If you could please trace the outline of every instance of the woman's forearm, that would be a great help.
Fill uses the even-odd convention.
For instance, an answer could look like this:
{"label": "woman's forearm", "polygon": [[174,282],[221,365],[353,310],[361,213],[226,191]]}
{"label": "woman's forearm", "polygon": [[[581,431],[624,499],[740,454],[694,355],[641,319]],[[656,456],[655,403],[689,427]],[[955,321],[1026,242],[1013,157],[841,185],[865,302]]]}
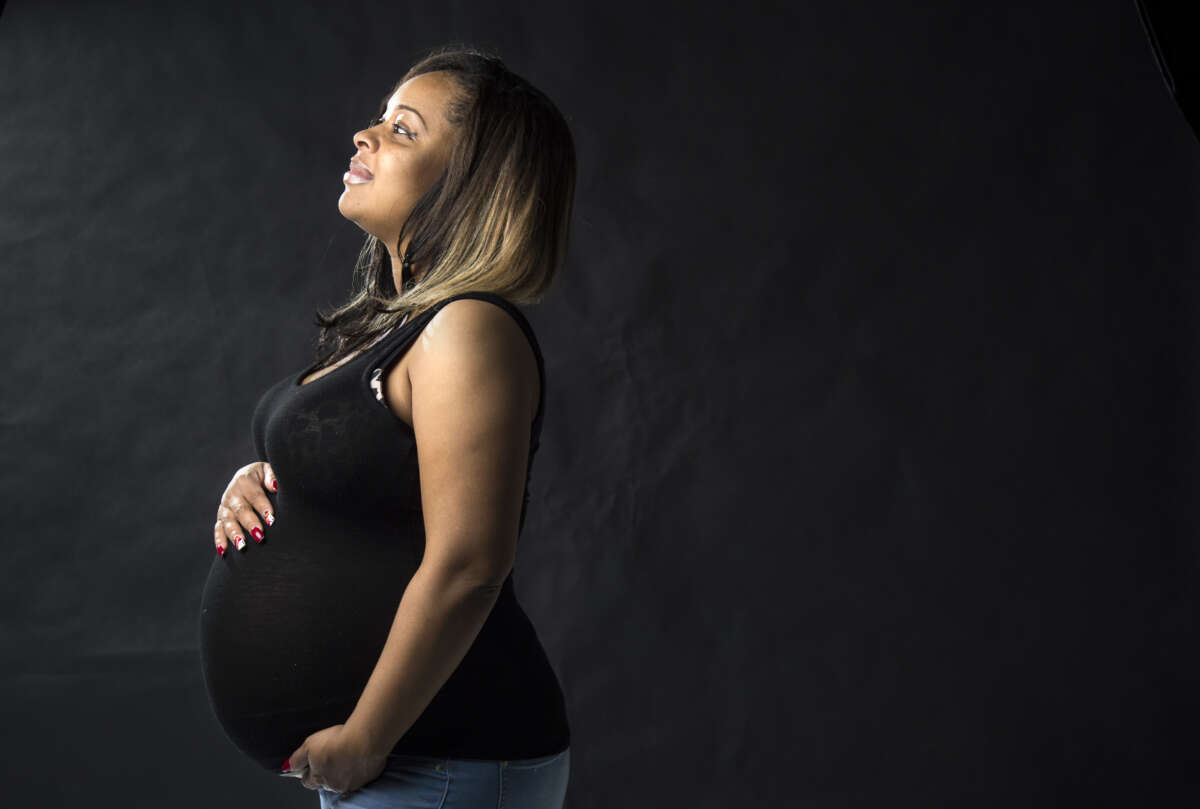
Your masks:
{"label": "woman's forearm", "polygon": [[346,729],[356,732],[376,752],[389,752],[422,713],[465,656],[485,622],[499,595],[500,585],[486,585],[458,571],[422,564],[409,582],[400,602],[388,637],[379,659],[352,714],[345,723]]}

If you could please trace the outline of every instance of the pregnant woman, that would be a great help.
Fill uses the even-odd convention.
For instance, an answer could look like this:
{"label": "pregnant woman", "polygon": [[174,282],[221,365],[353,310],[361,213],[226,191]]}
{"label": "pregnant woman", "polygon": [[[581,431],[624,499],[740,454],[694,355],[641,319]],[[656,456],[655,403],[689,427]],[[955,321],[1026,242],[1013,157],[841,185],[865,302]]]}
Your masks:
{"label": "pregnant woman", "polygon": [[575,153],[569,127],[551,100],[492,56],[471,48],[449,47],[432,51],[404,74],[367,127],[356,133],[338,210],[368,234],[355,271],[356,291],[339,309],[316,318],[322,328],[314,364],[279,380],[262,394],[252,415],[252,435],[259,460],[238,470],[222,496],[215,525],[216,554],[202,596],[199,627],[204,679],[215,715],[233,744],[265,769],[294,776],[319,794],[321,807],[560,808],[568,781],[570,738],[563,693],[533,626],[514,595],[513,569],[546,402],[544,361],[532,328],[516,305],[540,301],[565,258],[575,182]]}

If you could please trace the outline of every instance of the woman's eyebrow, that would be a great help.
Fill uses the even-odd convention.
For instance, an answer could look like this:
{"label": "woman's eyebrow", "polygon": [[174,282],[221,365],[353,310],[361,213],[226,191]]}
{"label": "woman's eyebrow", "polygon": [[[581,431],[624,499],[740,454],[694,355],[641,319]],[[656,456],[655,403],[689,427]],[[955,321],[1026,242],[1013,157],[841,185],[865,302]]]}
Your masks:
{"label": "woman's eyebrow", "polygon": [[423,127],[428,131],[428,126],[420,112],[415,108],[409,105],[403,104],[397,104],[393,110],[393,112],[397,109],[405,109],[414,112],[420,119]]}

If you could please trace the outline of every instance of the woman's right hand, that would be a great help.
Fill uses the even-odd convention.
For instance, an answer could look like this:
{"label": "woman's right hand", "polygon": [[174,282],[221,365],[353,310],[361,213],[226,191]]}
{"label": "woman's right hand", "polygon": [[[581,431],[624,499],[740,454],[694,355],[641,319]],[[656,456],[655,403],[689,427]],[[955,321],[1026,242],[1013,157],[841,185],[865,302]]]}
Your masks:
{"label": "woman's right hand", "polygon": [[214,528],[214,539],[217,551],[222,557],[231,541],[242,551],[246,546],[245,535],[253,536],[260,544],[264,539],[263,520],[268,526],[273,524],[275,519],[271,504],[266,495],[266,489],[278,492],[278,483],[269,463],[260,461],[246,465],[236,472],[222,495]]}

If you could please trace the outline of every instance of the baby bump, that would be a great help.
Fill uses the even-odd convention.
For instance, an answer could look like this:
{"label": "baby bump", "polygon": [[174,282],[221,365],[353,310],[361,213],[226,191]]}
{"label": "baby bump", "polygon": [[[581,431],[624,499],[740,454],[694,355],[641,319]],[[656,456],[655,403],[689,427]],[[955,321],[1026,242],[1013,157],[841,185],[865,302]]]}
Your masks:
{"label": "baby bump", "polygon": [[290,515],[281,503],[275,525],[268,528],[265,540],[214,558],[200,600],[200,651],[205,684],[216,716],[233,736],[235,724],[301,715],[307,710],[349,701],[351,709],[368,680],[385,643],[403,592],[420,559],[405,542],[380,543],[379,534],[321,525],[319,520],[300,520],[295,508]]}

